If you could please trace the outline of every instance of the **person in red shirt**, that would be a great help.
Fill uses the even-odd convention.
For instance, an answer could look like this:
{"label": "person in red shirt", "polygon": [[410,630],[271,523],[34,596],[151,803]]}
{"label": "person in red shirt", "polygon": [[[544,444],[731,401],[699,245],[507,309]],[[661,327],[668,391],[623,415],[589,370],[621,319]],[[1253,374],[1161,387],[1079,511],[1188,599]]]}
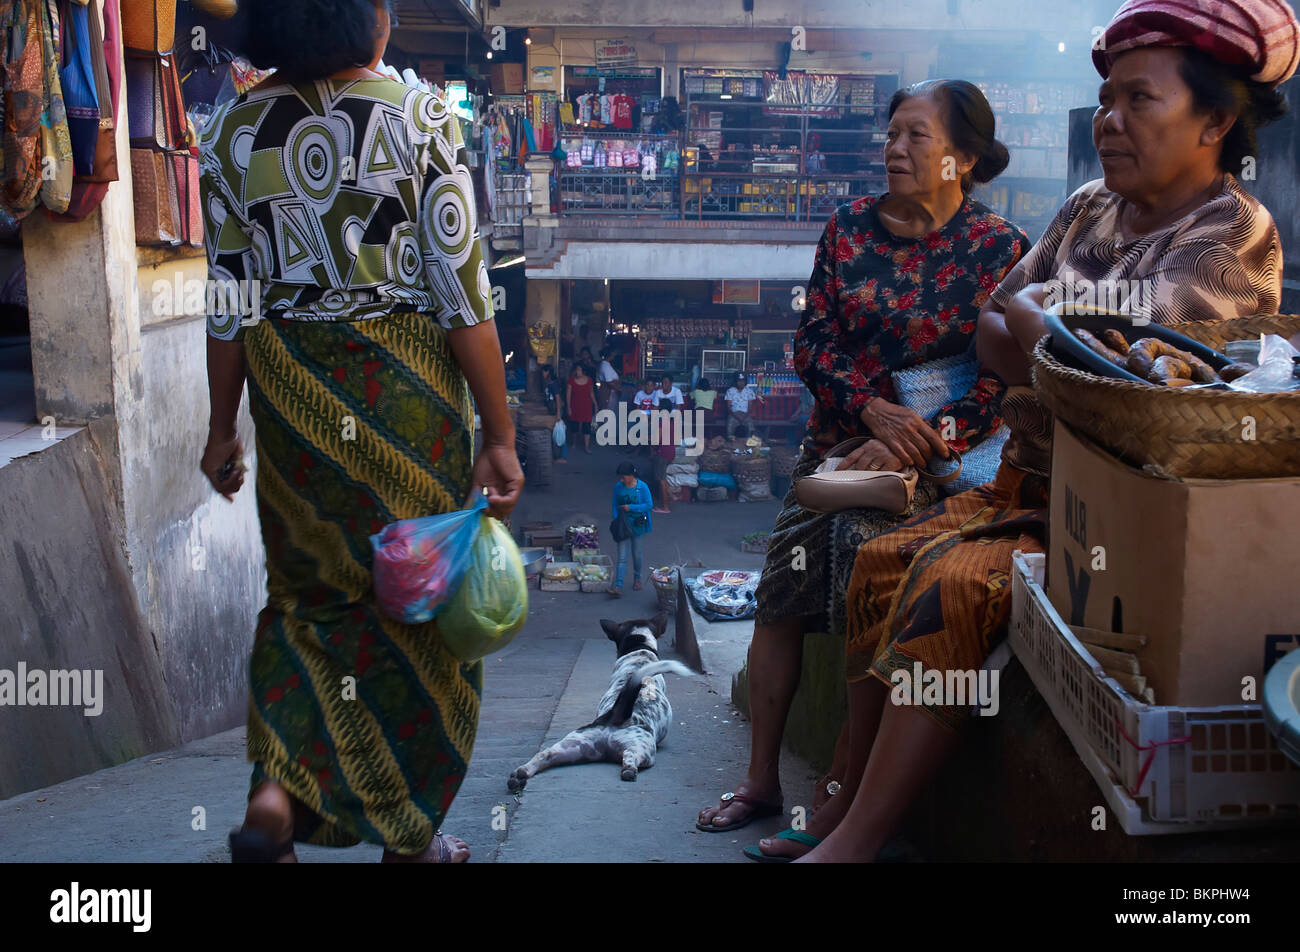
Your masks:
{"label": "person in red shirt", "polygon": [[592,454],[591,445],[592,423],[595,411],[594,379],[587,375],[582,364],[578,363],[574,366],[567,389],[567,401],[570,412],[570,419],[576,430],[582,434],[585,453]]}

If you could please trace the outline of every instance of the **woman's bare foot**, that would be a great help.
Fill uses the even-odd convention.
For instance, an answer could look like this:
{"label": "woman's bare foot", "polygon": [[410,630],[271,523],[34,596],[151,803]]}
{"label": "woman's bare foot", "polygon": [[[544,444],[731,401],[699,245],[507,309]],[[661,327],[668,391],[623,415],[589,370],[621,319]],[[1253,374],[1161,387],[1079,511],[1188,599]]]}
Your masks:
{"label": "woman's bare foot", "polygon": [[421,854],[400,854],[385,849],[381,860],[384,863],[463,863],[469,861],[470,853],[468,845],[459,838],[439,832],[435,834],[430,843]]}
{"label": "woman's bare foot", "polygon": [[754,781],[747,778],[734,787],[733,796],[700,810],[697,826],[710,828],[715,831],[738,829],[762,815],[771,816],[781,811],[782,795],[778,781]]}
{"label": "woman's bare foot", "polygon": [[882,843],[870,843],[860,840],[856,843],[851,842],[852,837],[847,830],[841,830],[826,837],[821,844],[795,861],[799,863],[873,863]]}
{"label": "woman's bare foot", "polygon": [[[283,787],[273,782],[264,782],[255,789],[250,797],[242,829],[260,832],[272,844],[292,843],[294,828],[293,799]],[[274,861],[281,863],[295,863],[299,861],[291,848]]]}
{"label": "woman's bare foot", "polygon": [[[833,833],[847,811],[847,798],[831,797],[821,807],[816,809],[809,815],[804,832],[812,836],[823,840]],[[808,854],[814,848],[791,839],[774,837],[758,840],[758,849],[768,856],[784,856],[797,859]]]}

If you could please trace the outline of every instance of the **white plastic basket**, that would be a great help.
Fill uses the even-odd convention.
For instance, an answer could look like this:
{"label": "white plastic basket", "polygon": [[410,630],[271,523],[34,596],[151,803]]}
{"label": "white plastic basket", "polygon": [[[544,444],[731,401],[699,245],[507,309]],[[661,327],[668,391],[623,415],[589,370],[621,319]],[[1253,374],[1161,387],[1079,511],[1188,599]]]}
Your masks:
{"label": "white plastic basket", "polygon": [[1055,611],[1042,587],[1045,556],[1017,552],[1014,558],[1012,616],[1008,638],[1013,649],[1130,834],[1189,832],[1194,829],[1229,828],[1264,822],[1300,819],[1300,769],[1282,754],[1268,731],[1261,705],[1190,708],[1150,705],[1135,699],[1103,671]]}

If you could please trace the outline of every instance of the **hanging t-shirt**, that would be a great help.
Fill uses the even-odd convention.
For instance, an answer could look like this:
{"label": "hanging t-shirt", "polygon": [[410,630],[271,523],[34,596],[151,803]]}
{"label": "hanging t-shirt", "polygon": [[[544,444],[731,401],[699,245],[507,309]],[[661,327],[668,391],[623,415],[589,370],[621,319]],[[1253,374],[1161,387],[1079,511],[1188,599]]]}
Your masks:
{"label": "hanging t-shirt", "polygon": [[632,129],[632,115],[633,101],[630,96],[620,94],[613,96],[612,113],[614,126],[619,129]]}
{"label": "hanging t-shirt", "polygon": [[606,125],[611,125],[613,121],[612,114],[614,96],[607,94],[600,97],[600,104],[601,114],[600,121]]}

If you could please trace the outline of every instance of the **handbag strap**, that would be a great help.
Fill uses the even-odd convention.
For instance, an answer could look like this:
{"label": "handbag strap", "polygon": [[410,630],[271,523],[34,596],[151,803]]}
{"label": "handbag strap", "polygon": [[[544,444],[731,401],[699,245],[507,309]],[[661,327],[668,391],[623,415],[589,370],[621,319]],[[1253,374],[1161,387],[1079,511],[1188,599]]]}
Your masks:
{"label": "handbag strap", "polygon": [[943,485],[951,482],[958,478],[962,470],[962,458],[960,452],[949,446],[950,455],[950,459],[955,458],[957,465],[955,469],[948,473],[942,474],[934,474],[924,469],[919,470],[920,475],[928,479],[938,485]]}

